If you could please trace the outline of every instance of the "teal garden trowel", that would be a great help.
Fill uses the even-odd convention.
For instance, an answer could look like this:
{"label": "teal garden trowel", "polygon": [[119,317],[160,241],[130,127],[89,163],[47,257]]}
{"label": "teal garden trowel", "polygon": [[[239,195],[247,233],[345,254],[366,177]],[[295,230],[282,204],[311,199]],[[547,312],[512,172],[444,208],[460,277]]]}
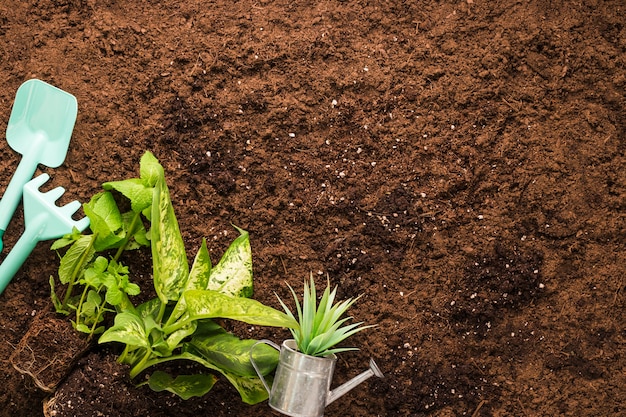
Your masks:
{"label": "teal garden trowel", "polygon": [[61,165],[65,158],[77,115],[77,101],[74,96],[58,88],[37,79],[31,79],[20,86],[16,94],[6,133],[8,143],[11,148],[23,156],[15,172],[0,201],[0,252],[2,248],[2,237],[10,221],[21,198],[24,185],[31,180],[39,163],[54,168]]}

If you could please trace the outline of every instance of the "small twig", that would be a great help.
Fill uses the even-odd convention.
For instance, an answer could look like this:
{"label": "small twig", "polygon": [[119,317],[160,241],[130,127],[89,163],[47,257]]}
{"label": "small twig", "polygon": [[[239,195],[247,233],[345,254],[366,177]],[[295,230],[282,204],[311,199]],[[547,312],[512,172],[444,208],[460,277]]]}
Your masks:
{"label": "small twig", "polygon": [[417,292],[417,290],[414,290],[404,295],[404,298],[407,298],[413,294]]}
{"label": "small twig", "polygon": [[521,408],[524,415],[527,416],[528,416],[528,413],[526,411],[525,406],[524,408],[523,404],[519,398],[517,398],[517,400]]}
{"label": "small twig", "polygon": [[477,417],[479,412],[481,408],[486,402],[486,400],[482,400],[478,405],[472,414],[472,417]]}
{"label": "small twig", "polygon": [[201,57],[199,53],[196,61],[194,65],[188,74],[188,76],[192,76],[198,66],[199,63],[201,59]]}
{"label": "small twig", "polygon": [[618,302],[621,295],[622,291],[624,287],[624,283],[622,281],[619,286],[615,292],[613,302],[614,307]]}
{"label": "small twig", "polygon": [[485,374],[484,370],[480,368],[474,359],[472,359],[471,362],[478,370],[482,375],[486,375]]}

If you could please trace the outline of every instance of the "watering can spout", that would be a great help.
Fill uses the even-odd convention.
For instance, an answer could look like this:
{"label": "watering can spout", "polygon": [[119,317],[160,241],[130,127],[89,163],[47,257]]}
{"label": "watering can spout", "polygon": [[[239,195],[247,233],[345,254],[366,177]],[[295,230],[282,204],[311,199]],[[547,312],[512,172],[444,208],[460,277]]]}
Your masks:
{"label": "watering can spout", "polygon": [[325,406],[327,406],[354,388],[374,375],[380,378],[385,377],[373,359],[370,359],[370,368],[362,373],[353,378],[349,381],[336,388],[330,392],[328,394]]}

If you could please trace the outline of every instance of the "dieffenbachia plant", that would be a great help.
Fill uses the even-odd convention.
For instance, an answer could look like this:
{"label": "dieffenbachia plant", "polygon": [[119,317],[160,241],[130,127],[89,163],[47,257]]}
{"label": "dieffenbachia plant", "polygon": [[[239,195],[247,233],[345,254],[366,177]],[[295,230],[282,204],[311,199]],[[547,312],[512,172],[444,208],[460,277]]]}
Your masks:
{"label": "dieffenbachia plant", "polygon": [[[204,240],[190,267],[161,166],[151,154],[147,153],[142,159],[142,178],[106,184],[130,199],[131,205],[150,221],[150,229],[145,235],[149,240],[152,252],[155,298],[136,306],[129,301],[129,291],[120,291],[122,301],[113,305],[116,313],[113,326],[105,330],[99,338],[99,343],[116,342],[126,345],[118,361],[130,365],[130,377],[134,378],[162,363],[177,360],[195,361],[213,372],[205,374],[171,376],[158,369],[152,372],[145,383],[156,391],[168,390],[184,398],[203,395],[211,389],[216,380],[216,371],[226,377],[239,392],[244,402],[253,404],[267,399],[267,394],[250,361],[250,349],[256,340],[243,340],[225,330],[213,320],[217,318],[238,320],[249,324],[292,328],[297,325],[294,319],[282,312],[249,298],[253,288],[251,251],[248,232],[237,228],[240,234],[230,245],[217,265],[213,266]],[[278,353],[273,349],[259,346],[254,352],[254,360],[263,375],[270,374],[278,362]],[[146,198],[148,192],[151,196],[149,203]]]}

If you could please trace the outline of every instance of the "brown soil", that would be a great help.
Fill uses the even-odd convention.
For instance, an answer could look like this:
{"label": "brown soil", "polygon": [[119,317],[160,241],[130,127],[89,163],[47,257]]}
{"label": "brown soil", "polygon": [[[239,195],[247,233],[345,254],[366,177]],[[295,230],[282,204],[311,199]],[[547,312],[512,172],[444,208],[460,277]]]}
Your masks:
{"label": "brown soil", "polygon": [[[326,416],[613,416],[626,414],[626,282],[626,8],[622,0],[563,1],[515,0],[334,1],[4,0],[0,6],[0,63],[3,75],[0,96],[0,130],[5,131],[16,89],[29,78],[40,78],[78,97],[79,114],[66,162],[59,169],[40,168],[68,190],[61,200],[87,201],[105,181],[137,176],[139,157],[148,149],[163,163],[188,252],[194,254],[204,236],[216,260],[235,235],[231,222],[250,231],[256,278],[255,298],[278,307],[273,291],[287,297],[285,281],[297,287],[311,272],[339,285],[341,298],[365,294],[351,312],[356,319],[380,325],[353,338],[362,350],[341,355],[334,382],[340,383],[365,369],[373,356],[387,377],[366,382],[327,408]],[[273,415],[266,403],[246,406],[223,379],[206,397],[182,401],[171,395],[134,387],[116,360],[115,346],[94,346],[79,359],[53,395],[39,389],[30,377],[16,371],[9,360],[40,312],[50,309],[48,280],[59,264],[47,241],[40,243],[0,298],[0,408],[6,416],[42,416],[45,400],[48,416],[214,416]],[[21,155],[0,144],[0,183],[6,186]],[[149,292],[149,253],[128,259],[135,281]],[[233,326],[233,330],[281,341],[288,331]],[[5,235],[5,255],[23,230],[21,208]]]}
{"label": "brown soil", "polygon": [[90,347],[90,343],[80,333],[75,331],[70,321],[61,315],[57,315],[51,308],[39,312],[30,325],[28,330],[10,356],[10,362],[18,372],[30,376],[37,387],[46,392],[53,392],[71,370],[75,362]]}

